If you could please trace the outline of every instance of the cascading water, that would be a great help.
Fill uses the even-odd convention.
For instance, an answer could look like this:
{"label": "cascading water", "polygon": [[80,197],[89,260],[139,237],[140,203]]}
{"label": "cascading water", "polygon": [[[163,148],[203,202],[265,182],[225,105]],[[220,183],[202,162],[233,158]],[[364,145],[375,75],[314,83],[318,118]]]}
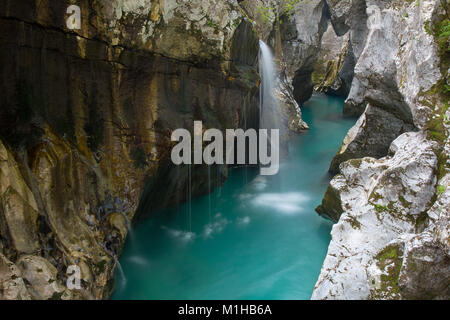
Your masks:
{"label": "cascading water", "polygon": [[119,260],[116,259],[116,269],[120,275],[121,279],[121,286],[122,288],[126,287],[127,283],[127,279],[122,267],[119,261]]}
{"label": "cascading water", "polygon": [[279,128],[278,104],[273,94],[276,86],[276,72],[274,64],[274,57],[270,48],[263,40],[259,40],[259,73],[261,78],[260,97],[260,104],[259,108],[260,116],[260,128],[269,129]]}

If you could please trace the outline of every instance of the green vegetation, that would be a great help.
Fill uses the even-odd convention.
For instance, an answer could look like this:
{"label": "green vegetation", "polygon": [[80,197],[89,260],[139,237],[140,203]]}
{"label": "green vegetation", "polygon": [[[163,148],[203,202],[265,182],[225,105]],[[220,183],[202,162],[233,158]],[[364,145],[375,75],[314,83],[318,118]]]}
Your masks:
{"label": "green vegetation", "polygon": [[399,195],[399,200],[404,207],[409,208],[411,205],[411,203],[406,200],[402,195]]}
{"label": "green vegetation", "polygon": [[443,69],[445,76],[445,81],[442,81],[441,85],[441,89],[446,99],[447,103],[447,109],[448,107],[448,102],[450,99],[450,93],[449,76],[448,71],[450,64],[450,19],[446,18],[436,24],[435,29],[435,35],[437,39],[437,43],[439,48],[439,52],[442,62],[442,66],[441,70]]}
{"label": "green vegetation", "polygon": [[262,6],[264,5],[259,5],[256,9],[256,11],[265,23],[272,23],[275,19],[275,12],[274,8],[270,7]]}
{"label": "green vegetation", "polygon": [[446,139],[446,135],[445,128],[444,124],[449,124],[449,121],[446,115],[446,113],[449,107],[448,102],[445,102],[443,107],[439,108],[437,105],[437,110],[429,121],[426,126],[428,133],[429,138],[434,140],[440,143],[440,144],[444,144]]}
{"label": "green vegetation", "polygon": [[388,209],[386,205],[374,204],[375,210],[379,213],[385,211],[389,210]]}
{"label": "green vegetation", "polygon": [[440,196],[445,192],[446,188],[446,186],[444,185],[439,185],[437,188],[437,192],[439,197]]}
{"label": "green vegetation", "polygon": [[436,87],[432,89],[435,93],[443,95],[443,101],[450,102],[450,95],[449,76],[448,71],[450,67],[450,20],[448,17],[448,3],[445,1],[441,3],[442,11],[441,9],[442,14],[436,17],[432,21],[434,22],[428,21],[426,22],[424,27],[426,32],[434,37],[436,42],[438,46],[438,54],[440,58],[441,62],[440,67],[443,77],[436,86]]}
{"label": "green vegetation", "polygon": [[302,0],[287,0],[285,4],[285,10],[286,14],[290,16],[293,15],[293,14],[295,10],[295,6]]}
{"label": "green vegetation", "polygon": [[232,26],[233,28],[237,28],[239,25],[241,21],[241,18],[237,18],[232,21]]}
{"label": "green vegetation", "polygon": [[426,224],[428,220],[429,216],[428,216],[427,212],[423,212],[419,214],[415,221],[415,224],[416,232],[420,233],[419,232],[423,231],[423,227],[427,225]]}
{"label": "green vegetation", "polygon": [[450,20],[448,19],[444,19],[444,20],[437,24],[437,33],[438,43],[439,47],[447,51],[447,53],[450,49],[449,45],[450,29]]}
{"label": "green vegetation", "polygon": [[219,26],[212,21],[213,20],[208,20],[206,24],[210,27],[214,29],[214,33],[217,34],[218,34],[220,30],[219,31]]}
{"label": "green vegetation", "polygon": [[387,246],[376,255],[375,259],[377,265],[383,272],[380,277],[381,282],[379,290],[376,290],[376,292],[372,292],[373,298],[397,298],[400,291],[398,284],[398,280],[403,261],[402,257],[403,253],[401,248],[397,244],[393,244]]}

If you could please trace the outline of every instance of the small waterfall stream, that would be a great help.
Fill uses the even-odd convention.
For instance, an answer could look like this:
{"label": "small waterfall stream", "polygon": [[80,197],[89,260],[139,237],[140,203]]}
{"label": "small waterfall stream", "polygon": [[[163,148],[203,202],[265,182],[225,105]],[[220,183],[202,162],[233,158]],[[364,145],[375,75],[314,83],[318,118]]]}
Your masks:
{"label": "small waterfall stream", "polygon": [[116,260],[116,269],[117,271],[120,276],[120,284],[121,288],[125,288],[127,284],[127,279],[122,267],[121,262],[120,264],[119,260]]}
{"label": "small waterfall stream", "polygon": [[259,71],[261,79],[260,96],[260,105],[259,109],[260,115],[260,128],[268,129],[273,128],[279,128],[278,107],[277,102],[273,94],[276,84],[276,72],[274,62],[274,57],[270,48],[264,41],[260,40],[259,43],[260,48],[259,55]]}

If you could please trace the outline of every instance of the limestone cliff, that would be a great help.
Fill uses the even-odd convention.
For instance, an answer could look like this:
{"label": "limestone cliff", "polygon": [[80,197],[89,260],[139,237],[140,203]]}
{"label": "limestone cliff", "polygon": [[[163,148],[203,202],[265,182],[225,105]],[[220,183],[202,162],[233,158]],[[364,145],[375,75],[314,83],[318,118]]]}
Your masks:
{"label": "limestone cliff", "polygon": [[312,79],[315,91],[347,97],[349,93],[354,74],[355,61],[349,37],[350,33],[348,31],[345,35],[338,37],[331,23],[329,23],[327,30],[323,35],[321,44],[321,48],[318,54],[317,60],[314,66],[314,71],[312,74]]}
{"label": "limestone cliff", "polygon": [[313,92],[314,85],[311,78],[314,69],[314,65],[318,58],[319,51],[321,47],[322,37],[328,26],[328,16],[327,5],[324,0],[291,0],[287,1],[265,0],[244,0],[241,4],[256,26],[261,38],[274,48],[275,55],[279,63],[280,70],[283,74],[282,79],[292,87],[293,95],[299,106],[309,100]]}
{"label": "limestone cliff", "polygon": [[[449,164],[449,74],[448,32],[448,2],[436,0],[414,1],[365,1],[369,18],[369,32],[355,68],[355,76],[349,98],[366,105],[364,113],[348,134],[330,169],[339,172],[332,180],[318,212],[336,221],[332,231],[332,238],[324,264],[313,294],[312,299],[448,299],[450,295],[448,284],[450,271],[450,254],[449,219],[450,215]],[[336,6],[335,25],[345,25],[346,17]]]}
{"label": "limestone cliff", "polygon": [[[192,129],[193,120],[203,120],[205,127],[224,128],[243,127],[245,118],[247,127],[258,127],[258,77],[256,69],[258,38],[235,1],[116,0],[50,1],[27,0],[21,1],[6,0],[0,2],[0,87],[2,92],[0,111],[0,298],[15,299],[102,299],[110,295],[116,262],[144,189],[145,200],[137,214],[142,216],[167,205],[184,201],[186,193],[187,168],[182,167],[176,177],[170,168],[169,153],[171,147],[170,134],[176,128]],[[66,287],[67,267],[75,264],[81,269],[82,290],[70,290]],[[72,3],[81,7],[81,29],[67,30],[67,9]],[[193,169],[196,183],[192,188],[194,195],[206,192],[205,171],[201,167]],[[216,170],[220,182],[226,175],[226,167]],[[162,193],[155,180],[166,186]]]}

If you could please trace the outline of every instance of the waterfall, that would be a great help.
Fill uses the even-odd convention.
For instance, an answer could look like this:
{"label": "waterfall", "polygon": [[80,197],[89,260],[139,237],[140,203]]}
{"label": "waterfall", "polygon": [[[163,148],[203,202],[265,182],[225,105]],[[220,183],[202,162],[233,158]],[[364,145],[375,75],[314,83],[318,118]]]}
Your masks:
{"label": "waterfall", "polygon": [[276,73],[274,65],[274,57],[271,50],[268,45],[261,40],[259,40],[259,71],[261,79],[260,94],[259,117],[260,115],[260,128],[268,129],[271,128],[279,128],[276,114],[278,113],[277,103],[273,95],[273,92],[276,86]]}
{"label": "waterfall", "polygon": [[120,275],[121,279],[121,285],[123,289],[126,286],[127,282],[127,280],[125,274],[121,265],[118,259],[116,257],[115,261],[116,263],[116,268]]}
{"label": "waterfall", "polygon": [[[247,103],[245,99],[244,102],[243,107],[244,111],[243,113],[244,125],[244,130],[247,130]],[[244,167],[244,179],[246,185],[248,182],[248,169],[246,164]],[[247,159],[247,154],[246,157]]]}
{"label": "waterfall", "polygon": [[[275,69],[274,58],[271,50],[264,42],[260,40],[259,43],[260,48],[259,53],[259,71],[261,80],[260,91],[260,103],[259,108],[260,116],[259,129],[267,129],[266,141],[267,145],[267,152],[278,154],[279,146],[279,140],[274,144],[272,144],[272,134],[276,134],[279,138],[279,132],[282,128],[281,123],[281,114],[279,109],[278,100],[273,94],[279,89],[277,70]],[[260,165],[261,173],[264,168]],[[261,149],[261,141],[259,141],[260,145],[259,146]],[[258,139],[265,139],[261,137]]]}

